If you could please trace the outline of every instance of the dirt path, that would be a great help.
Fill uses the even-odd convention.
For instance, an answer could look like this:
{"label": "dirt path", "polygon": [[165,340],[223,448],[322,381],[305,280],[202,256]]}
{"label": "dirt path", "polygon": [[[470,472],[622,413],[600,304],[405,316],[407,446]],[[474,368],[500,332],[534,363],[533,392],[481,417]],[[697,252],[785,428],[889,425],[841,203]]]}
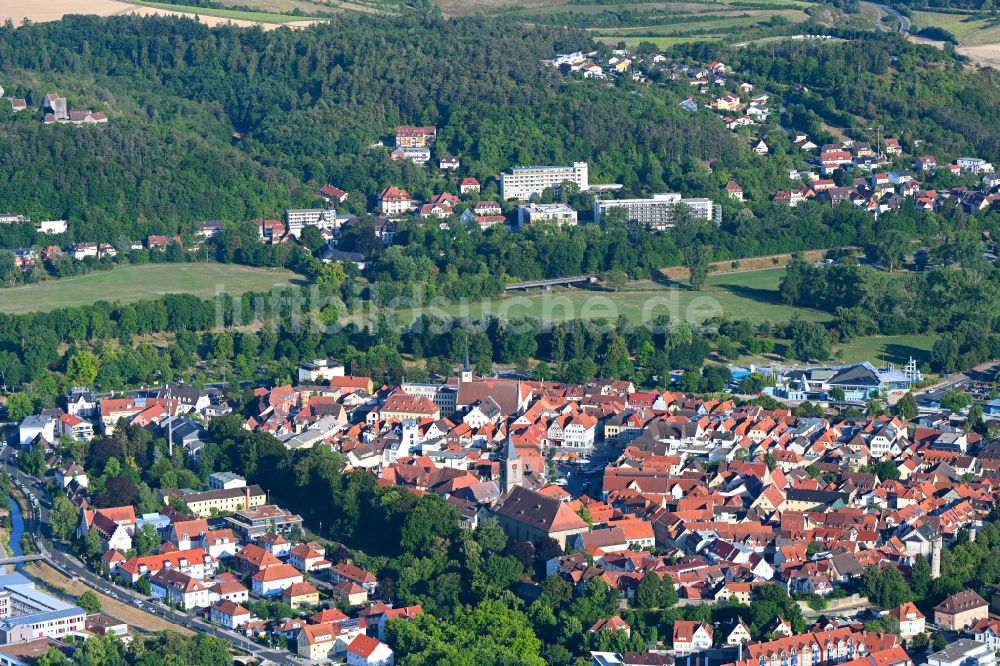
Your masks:
{"label": "dirt path", "polygon": [[91,588],[79,581],[68,578],[61,573],[45,563],[34,562],[25,566],[25,573],[31,577],[46,583],[70,596],[76,597],[88,590],[95,592],[101,600],[102,610],[108,614],[126,622],[130,625],[145,631],[154,632],[169,630],[192,636],[194,632],[147,613],[143,612],[128,604],[111,598]]}
{"label": "dirt path", "polygon": [[[718,274],[737,273],[784,267],[791,263],[793,255],[798,255],[807,261],[814,262],[824,259],[829,249],[822,249],[792,253],[788,253],[741,259],[721,261],[710,263],[710,275]],[[673,280],[689,277],[690,271],[685,267],[679,266],[660,269],[659,273],[664,277]],[[843,248],[857,251],[859,248]]]}

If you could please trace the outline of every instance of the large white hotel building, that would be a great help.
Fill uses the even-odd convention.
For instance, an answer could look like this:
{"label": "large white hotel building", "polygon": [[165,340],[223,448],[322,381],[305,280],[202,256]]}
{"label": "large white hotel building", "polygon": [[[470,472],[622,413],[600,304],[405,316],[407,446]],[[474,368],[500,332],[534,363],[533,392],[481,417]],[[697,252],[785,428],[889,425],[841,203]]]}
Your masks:
{"label": "large white hotel building", "polygon": [[624,199],[594,200],[594,221],[599,222],[603,214],[614,208],[625,208],[628,222],[645,226],[652,229],[662,230],[673,226],[673,212],[676,205],[682,204],[688,207],[695,218],[710,221],[718,222],[717,215],[720,209],[714,202],[706,198],[684,198],[678,193],[660,193],[648,199]]}
{"label": "large white hotel building", "polygon": [[514,199],[521,200],[526,200],[539,195],[547,188],[556,188],[562,183],[568,181],[575,183],[582,192],[590,189],[588,167],[588,162],[576,162],[571,166],[547,166],[517,167],[511,168],[509,172],[501,174],[501,196],[506,200]]}

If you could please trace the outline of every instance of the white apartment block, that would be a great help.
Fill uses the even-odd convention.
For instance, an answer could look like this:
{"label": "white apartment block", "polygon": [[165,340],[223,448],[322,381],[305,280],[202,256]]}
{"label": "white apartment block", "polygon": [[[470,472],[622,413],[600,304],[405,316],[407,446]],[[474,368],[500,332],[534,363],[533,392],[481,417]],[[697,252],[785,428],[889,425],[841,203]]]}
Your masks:
{"label": "white apartment block", "polygon": [[517,167],[512,168],[509,173],[501,173],[501,195],[503,199],[508,200],[513,199],[526,200],[539,195],[547,188],[555,188],[567,181],[575,183],[582,192],[590,189],[589,180],[588,162],[576,162],[571,166],[551,166]]}
{"label": "white apartment block", "polygon": [[546,223],[561,226],[576,226],[578,222],[577,211],[564,203],[541,204],[531,203],[530,204],[518,206],[518,228],[533,224]]}
{"label": "white apartment block", "polygon": [[628,222],[638,224],[653,229],[662,230],[673,226],[673,213],[676,206],[682,204],[688,207],[695,218],[707,221],[717,221],[718,206],[708,198],[684,198],[678,193],[659,193],[648,199],[594,200],[594,221],[599,222],[602,216],[610,210],[620,208],[625,209]]}
{"label": "white apartment block", "polygon": [[301,234],[302,229],[306,226],[315,226],[321,229],[334,229],[337,225],[336,211],[333,209],[290,209],[286,211],[286,220],[289,234],[298,238]]}

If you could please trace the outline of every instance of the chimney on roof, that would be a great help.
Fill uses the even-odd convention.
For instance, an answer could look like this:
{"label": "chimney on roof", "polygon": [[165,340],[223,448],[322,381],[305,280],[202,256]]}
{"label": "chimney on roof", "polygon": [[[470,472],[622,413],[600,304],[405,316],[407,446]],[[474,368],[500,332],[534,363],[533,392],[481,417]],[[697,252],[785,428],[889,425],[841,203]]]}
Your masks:
{"label": "chimney on roof", "polygon": [[249,510],[250,506],[250,495],[248,486],[244,486],[244,494],[245,506],[245,510]]}

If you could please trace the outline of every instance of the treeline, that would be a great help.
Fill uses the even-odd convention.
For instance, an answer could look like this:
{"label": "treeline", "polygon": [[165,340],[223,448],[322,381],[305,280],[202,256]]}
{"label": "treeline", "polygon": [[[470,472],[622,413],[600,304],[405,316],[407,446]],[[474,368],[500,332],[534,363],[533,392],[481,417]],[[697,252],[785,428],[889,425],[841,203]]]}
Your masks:
{"label": "treeline", "polygon": [[[231,128],[207,103],[203,107],[159,92],[142,96],[143,109],[134,111],[139,117],[127,117],[124,110],[107,101],[109,123],[98,126],[43,125],[38,118],[29,122],[0,120],[0,151],[8,157],[0,164],[0,209],[27,215],[33,220],[64,219],[71,221],[66,241],[117,242],[139,239],[151,234],[175,235],[196,219],[248,220],[257,217],[272,217],[294,202],[305,204],[310,198],[299,181],[288,173],[261,165],[230,145]],[[14,225],[4,230],[6,247],[26,246],[37,240],[31,225]],[[0,52],[11,47],[12,35],[0,28]],[[149,87],[133,79],[128,91],[132,96]],[[40,107],[43,90],[31,92],[29,105]],[[81,94],[71,95],[71,106],[82,106],[90,101]],[[0,55],[5,71],[18,67],[10,58]],[[30,94],[14,82],[10,94]],[[89,62],[77,55],[71,61]]]}
{"label": "treeline", "polygon": [[127,644],[114,634],[90,637],[74,645],[71,659],[58,647],[53,647],[36,659],[38,666],[67,666],[74,663],[83,666],[216,666],[226,666],[232,662],[228,644],[222,639],[198,633],[190,637],[170,631],[150,635],[142,634],[134,635]]}
{"label": "treeline", "polygon": [[[702,224],[678,215],[677,228],[661,234],[616,221],[615,216],[599,225],[560,228],[540,224],[514,233],[498,226],[484,232],[476,226],[453,223],[442,228],[438,221],[401,221],[391,247],[385,248],[375,240],[372,223],[362,223],[342,245],[369,255],[375,260],[370,278],[383,304],[395,298],[413,299],[413,285],[422,285],[426,296],[444,295],[454,299],[498,295],[506,282],[620,271],[633,278],[645,278],[658,268],[686,263],[695,248],[708,261],[729,260],[809,249],[864,245],[874,241],[873,218],[864,212],[850,207],[833,208],[820,203],[792,208],[764,203],[724,218],[721,225]],[[693,171],[688,178],[700,178]]]}

